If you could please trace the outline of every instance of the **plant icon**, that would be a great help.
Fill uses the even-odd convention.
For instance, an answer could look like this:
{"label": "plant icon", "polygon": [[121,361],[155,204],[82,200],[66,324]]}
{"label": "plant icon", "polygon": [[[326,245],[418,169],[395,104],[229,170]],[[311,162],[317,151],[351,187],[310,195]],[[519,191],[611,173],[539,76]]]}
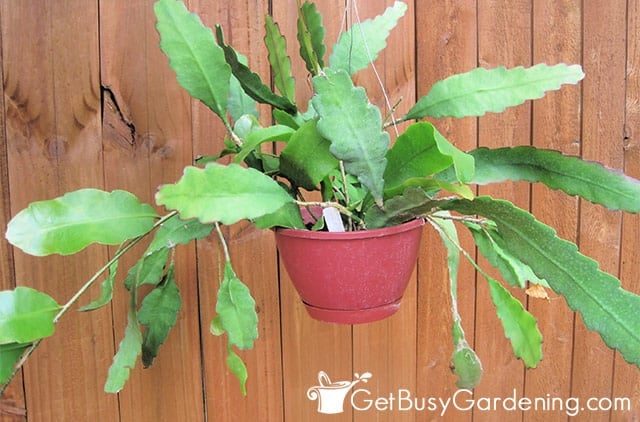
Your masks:
{"label": "plant icon", "polygon": [[348,392],[358,383],[362,382],[366,383],[373,376],[368,371],[362,374],[354,373],[354,381],[342,381],[332,382],[329,377],[323,370],[318,373],[318,379],[319,385],[310,387],[307,392],[307,397],[311,400],[318,400],[318,405],[317,412],[325,414],[337,414],[343,412],[344,401]]}

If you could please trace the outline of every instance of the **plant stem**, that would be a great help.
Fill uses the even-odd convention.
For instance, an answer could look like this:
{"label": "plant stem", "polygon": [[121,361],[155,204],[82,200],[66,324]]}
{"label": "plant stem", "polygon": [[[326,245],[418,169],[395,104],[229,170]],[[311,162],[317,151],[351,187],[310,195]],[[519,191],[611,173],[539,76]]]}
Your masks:
{"label": "plant stem", "polygon": [[439,215],[430,215],[430,217],[449,220],[466,222],[475,223],[480,225],[483,226],[489,222],[491,220],[489,220],[485,218],[477,218],[466,216]]}
{"label": "plant stem", "polygon": [[214,223],[221,245],[222,245],[226,261],[229,262],[231,261],[229,250],[224,235],[218,222]]}
{"label": "plant stem", "polygon": [[[341,176],[344,188],[345,201],[348,205],[350,202],[350,198],[349,194],[347,181],[346,177],[346,173],[343,160],[339,160]],[[349,216],[348,214],[348,224],[349,230],[353,230],[353,221],[350,214]]]}
{"label": "plant stem", "polygon": [[[130,240],[125,246],[118,250],[110,260],[104,265],[76,292],[60,309],[53,319],[55,325],[61,318],[78,300],[98,279],[102,274],[110,268],[112,264],[118,260],[128,251],[145,237],[152,232],[158,227],[171,218],[178,214],[175,210],[159,219],[150,230],[141,235]],[[39,345],[44,338],[40,338],[32,343],[30,347],[25,351],[15,366],[9,378],[0,388],[0,397],[4,393],[11,381]]]}
{"label": "plant stem", "polygon": [[[445,235],[451,242],[463,255],[471,264],[475,270],[479,272],[485,279],[490,280],[492,279],[478,264],[475,259],[471,256],[467,250],[463,248],[460,244],[453,239],[443,230],[443,232]],[[456,220],[456,218],[444,217],[442,215],[434,216],[425,216],[434,224],[441,226],[433,219],[436,218],[449,219]],[[459,217],[458,220],[462,220]]]}
{"label": "plant stem", "polygon": [[344,206],[336,202],[314,201],[309,202],[301,201],[296,201],[297,205],[302,207],[313,206],[318,206],[323,208],[332,207],[338,209],[340,213],[348,217],[350,217],[354,214]]}

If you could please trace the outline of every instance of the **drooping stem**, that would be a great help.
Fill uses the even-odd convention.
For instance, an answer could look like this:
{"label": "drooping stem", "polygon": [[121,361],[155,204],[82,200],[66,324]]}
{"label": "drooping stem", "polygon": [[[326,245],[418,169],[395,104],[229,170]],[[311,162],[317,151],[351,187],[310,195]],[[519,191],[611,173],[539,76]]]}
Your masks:
{"label": "drooping stem", "polygon": [[219,222],[215,222],[214,225],[219,238],[220,243],[222,246],[226,261],[229,262],[231,261],[230,255],[227,243],[223,233],[222,232]]}
{"label": "drooping stem", "polygon": [[[127,252],[153,231],[171,218],[177,215],[176,210],[159,219],[153,226],[153,227],[143,234],[132,239],[124,246],[116,252],[112,258],[105,264],[77,291],[60,309],[53,319],[55,325],[61,318],[78,300],[100,277],[107,270]],[[0,397],[4,393],[11,381],[39,345],[43,339],[42,338],[33,342],[29,348],[25,350],[20,359],[15,366],[10,376],[4,384],[0,388]]]}

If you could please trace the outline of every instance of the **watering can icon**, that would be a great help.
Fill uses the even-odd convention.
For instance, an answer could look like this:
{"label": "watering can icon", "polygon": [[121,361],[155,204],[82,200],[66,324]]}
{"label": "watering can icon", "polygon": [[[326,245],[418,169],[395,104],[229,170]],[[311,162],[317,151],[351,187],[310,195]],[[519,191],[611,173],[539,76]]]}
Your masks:
{"label": "watering can icon", "polygon": [[325,414],[336,414],[344,412],[343,407],[346,396],[353,386],[360,382],[366,382],[371,378],[372,374],[367,372],[360,375],[355,372],[353,381],[342,381],[332,382],[329,377],[323,370],[318,373],[318,379],[319,385],[309,388],[307,392],[307,397],[311,400],[318,400],[318,412]]}

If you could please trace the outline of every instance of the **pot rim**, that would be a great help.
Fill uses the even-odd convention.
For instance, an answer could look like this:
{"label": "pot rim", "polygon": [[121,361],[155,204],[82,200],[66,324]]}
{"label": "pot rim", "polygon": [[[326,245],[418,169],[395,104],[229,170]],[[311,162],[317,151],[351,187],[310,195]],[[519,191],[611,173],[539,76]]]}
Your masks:
{"label": "pot rim", "polygon": [[376,229],[345,232],[336,232],[316,231],[287,228],[275,228],[276,235],[300,238],[323,240],[342,240],[361,239],[376,238],[401,233],[415,229],[425,224],[424,218],[417,218],[398,225]]}

